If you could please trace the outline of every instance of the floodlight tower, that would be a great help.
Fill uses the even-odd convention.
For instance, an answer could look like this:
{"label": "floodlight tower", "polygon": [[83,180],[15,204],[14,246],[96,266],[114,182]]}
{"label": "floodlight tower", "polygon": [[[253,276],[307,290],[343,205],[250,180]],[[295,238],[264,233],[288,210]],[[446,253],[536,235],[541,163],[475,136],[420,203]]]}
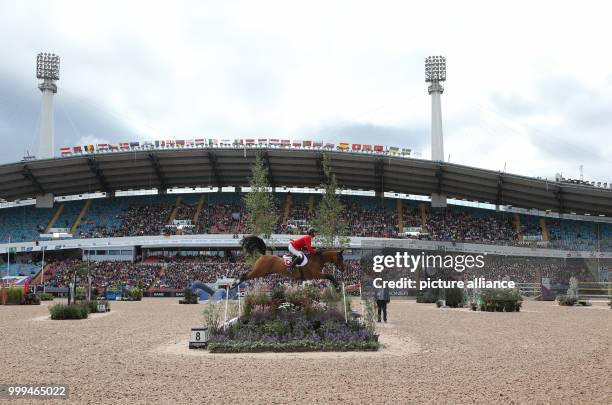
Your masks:
{"label": "floodlight tower", "polygon": [[42,105],[38,159],[44,159],[53,158],[54,154],[54,120],[53,97],[57,90],[57,86],[55,83],[59,78],[60,57],[54,54],[48,53],[38,53],[37,58],[36,77],[44,81],[37,86],[42,93]]}
{"label": "floodlight tower", "polygon": [[441,82],[446,81],[446,59],[442,56],[430,56],[425,59],[425,81],[430,84],[428,88],[428,92],[432,97],[432,125],[431,129],[432,139],[432,161],[444,161],[441,106],[441,102],[440,97],[444,90]]}
{"label": "floodlight tower", "polygon": [[[441,102],[441,95],[444,89],[441,83],[446,80],[446,58],[442,56],[430,56],[425,59],[425,81],[430,84],[428,87],[428,92],[431,96],[432,100],[431,149],[431,161],[444,162],[444,156],[442,123]],[[446,207],[446,195],[438,193],[433,193],[431,201],[433,207]]]}

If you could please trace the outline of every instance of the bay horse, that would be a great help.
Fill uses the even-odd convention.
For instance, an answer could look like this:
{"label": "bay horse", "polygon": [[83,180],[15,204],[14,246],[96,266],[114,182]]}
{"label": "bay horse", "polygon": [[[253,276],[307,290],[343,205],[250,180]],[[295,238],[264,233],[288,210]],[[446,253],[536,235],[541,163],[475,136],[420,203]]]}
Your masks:
{"label": "bay horse", "polygon": [[289,267],[285,263],[282,257],[274,255],[265,255],[266,251],[266,244],[261,238],[251,235],[243,238],[241,242],[241,246],[246,253],[251,254],[258,252],[262,255],[256,261],[251,270],[240,276],[238,281],[233,284],[232,289],[241,283],[245,281],[263,277],[270,274],[277,274],[297,280],[327,279],[333,284],[337,291],[339,291],[339,283],[332,275],[323,273],[322,268],[327,263],[332,263],[342,271],[344,270],[343,250],[333,250],[329,249],[317,250],[316,253],[308,257],[308,263],[303,267],[296,267],[289,271]]}

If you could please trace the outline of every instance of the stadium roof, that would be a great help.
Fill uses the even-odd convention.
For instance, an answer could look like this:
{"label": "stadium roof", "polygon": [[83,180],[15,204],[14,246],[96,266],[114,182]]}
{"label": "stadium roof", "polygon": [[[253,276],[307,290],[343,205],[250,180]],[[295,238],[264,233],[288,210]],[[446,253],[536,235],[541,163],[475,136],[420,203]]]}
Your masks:
{"label": "stadium roof", "polygon": [[532,209],[549,210],[556,212],[612,216],[612,189],[544,180],[455,164],[401,157],[359,153],[253,147],[249,148],[217,148],[138,151],[91,154],[44,160],[23,161],[0,166],[0,198],[9,201],[31,198],[44,193],[52,193],[56,196],[146,188],[207,187],[248,186],[251,166],[257,152],[261,152],[269,169],[269,181],[275,187],[318,187],[324,178],[322,165],[323,153],[331,155],[333,170],[337,177],[339,186],[347,188],[422,195],[429,195],[434,192],[443,193],[452,198]]}

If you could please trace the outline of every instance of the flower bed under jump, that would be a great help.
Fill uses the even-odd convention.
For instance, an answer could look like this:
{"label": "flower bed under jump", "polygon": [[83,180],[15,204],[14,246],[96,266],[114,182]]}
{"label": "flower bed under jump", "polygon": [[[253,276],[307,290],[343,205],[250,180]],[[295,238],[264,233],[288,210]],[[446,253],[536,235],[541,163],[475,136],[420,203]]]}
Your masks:
{"label": "flower bed under jump", "polygon": [[[211,336],[208,346],[209,351],[215,353],[250,352],[292,352],[315,351],[378,351],[379,345],[372,326],[362,319],[351,317],[345,318],[343,297],[330,288],[322,289],[308,285],[306,286],[277,288],[271,291],[252,292],[245,300],[242,314],[235,323],[225,328],[221,327],[211,329]],[[348,307],[346,314],[352,313]]]}

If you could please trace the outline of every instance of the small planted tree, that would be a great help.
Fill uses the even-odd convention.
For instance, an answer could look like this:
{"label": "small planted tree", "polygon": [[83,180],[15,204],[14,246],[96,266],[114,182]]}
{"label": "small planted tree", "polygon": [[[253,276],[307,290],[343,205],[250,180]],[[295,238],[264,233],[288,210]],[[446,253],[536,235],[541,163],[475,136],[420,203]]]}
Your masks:
{"label": "small planted tree", "polygon": [[324,193],[321,201],[316,210],[312,225],[317,230],[322,246],[326,248],[333,248],[342,247],[348,245],[349,240],[348,236],[348,224],[345,214],[345,208],[337,193],[338,189],[336,177],[332,170],[331,163],[331,159],[328,155],[324,155],[322,164],[326,182],[322,185],[324,189]]}
{"label": "small planted tree", "polygon": [[269,238],[273,231],[277,221],[277,216],[272,193],[268,179],[268,168],[264,165],[264,160],[261,154],[257,154],[253,165],[251,169],[251,174],[250,185],[251,191],[244,196],[244,200],[249,216],[247,220],[247,229],[252,234]]}
{"label": "small planted tree", "polygon": [[[278,218],[271,189],[268,178],[268,169],[265,165],[263,156],[257,153],[253,166],[251,167],[250,192],[245,194],[243,199],[249,215],[247,219],[247,229],[249,233],[268,239],[273,232]],[[248,261],[254,258],[247,258]]]}

